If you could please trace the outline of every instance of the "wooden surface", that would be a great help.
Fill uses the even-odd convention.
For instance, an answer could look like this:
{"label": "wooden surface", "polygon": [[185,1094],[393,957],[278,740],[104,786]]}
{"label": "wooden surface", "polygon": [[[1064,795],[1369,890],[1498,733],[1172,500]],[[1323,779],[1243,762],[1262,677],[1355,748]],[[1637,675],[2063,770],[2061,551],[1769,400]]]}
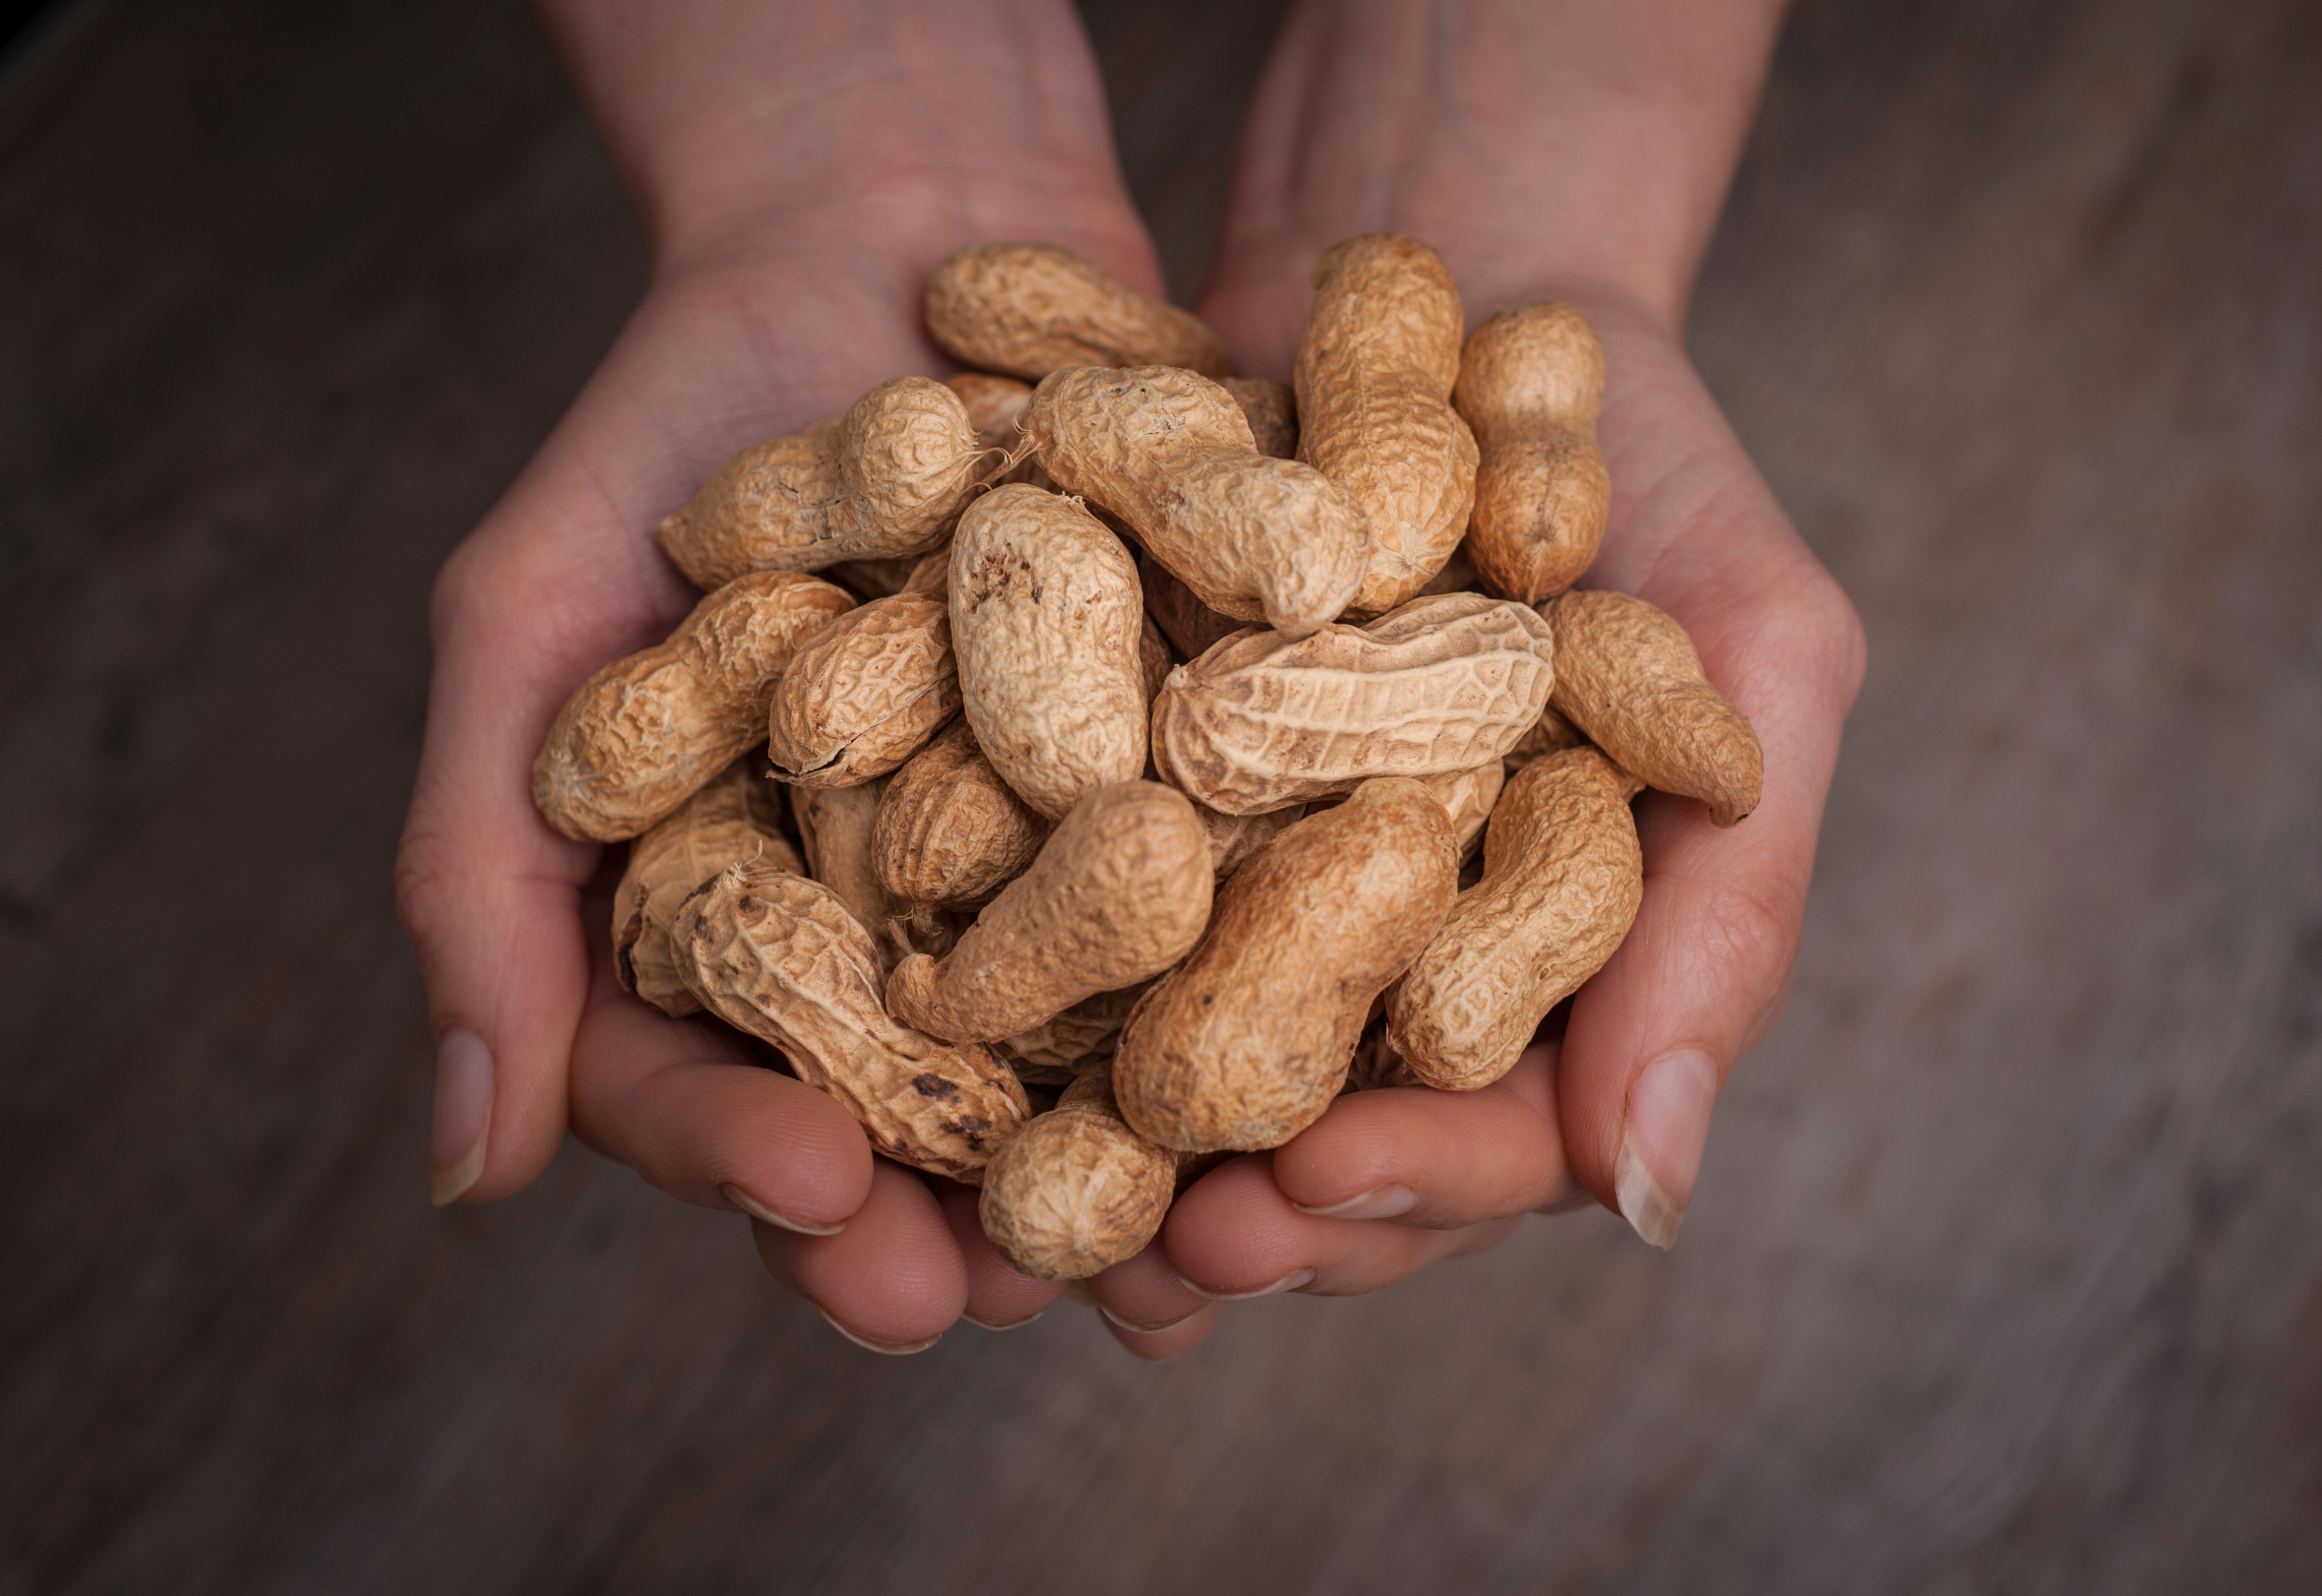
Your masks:
{"label": "wooden surface", "polygon": [[[2259,1592],[2322,1590],[2322,12],[2304,0],[1804,3],[1701,291],[1698,356],[1788,505],[1864,611],[1874,660],[1839,778],[1791,1018],[1729,1091],[1682,1245],[1664,1258],[1601,1212],[1531,1224],[1498,1252],[1369,1299],[1251,1304],[1184,1364],[1136,1367],[1069,1304],[1007,1336],[964,1328],[909,1361],[859,1354],[760,1274],[739,1220],[681,1207],[574,1147],[520,1199],[439,1214],[424,1206],[429,1044],[386,882],[420,727],[429,574],[554,420],[639,289],[640,242],[529,19],[508,0],[114,0],[0,100],[0,1591],[854,1591]],[[1216,121],[1263,48],[1246,8],[1095,9],[1136,177],[1181,290],[1196,278],[1226,154]]]}

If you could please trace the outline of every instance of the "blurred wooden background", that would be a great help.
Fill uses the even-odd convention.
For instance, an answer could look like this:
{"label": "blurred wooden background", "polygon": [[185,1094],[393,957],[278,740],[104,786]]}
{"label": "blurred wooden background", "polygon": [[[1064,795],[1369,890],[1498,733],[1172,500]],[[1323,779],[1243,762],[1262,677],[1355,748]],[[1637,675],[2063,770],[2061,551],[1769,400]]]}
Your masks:
{"label": "blurred wooden background", "polygon": [[[640,240],[530,19],[513,0],[120,0],[77,11],[12,67],[0,104],[0,1592],[971,1591],[2144,1592],[2322,1590],[2322,10],[2300,0],[1803,0],[1700,296],[1697,355],[1793,513],[1865,613],[1874,662],[1839,778],[1792,1016],[1728,1093],[1683,1245],[1662,1258],[1601,1212],[1531,1224],[1497,1253],[1365,1300],[1251,1304],[1180,1366],[1136,1367],[1069,1304],[1005,1337],[963,1327],[916,1360],[861,1355],[760,1274],[739,1219],[682,1208],[576,1147],[519,1200],[438,1214],[424,1205],[429,1041],[387,881],[422,715],[429,575],[558,415],[640,289]],[[1133,176],[1181,293],[1199,278],[1239,100],[1266,44],[1270,7],[1090,5]]]}

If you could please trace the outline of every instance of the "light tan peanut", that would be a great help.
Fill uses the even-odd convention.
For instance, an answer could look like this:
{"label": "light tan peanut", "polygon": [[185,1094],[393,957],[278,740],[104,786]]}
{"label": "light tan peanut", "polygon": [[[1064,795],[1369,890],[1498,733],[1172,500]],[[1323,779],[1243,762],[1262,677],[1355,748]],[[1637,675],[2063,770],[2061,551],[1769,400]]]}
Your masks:
{"label": "light tan peanut", "polygon": [[1195,943],[1208,919],[1213,882],[1207,842],[1188,799],[1166,786],[1141,780],[1107,787],[1081,800],[1057,828],[1030,868],[1001,891],[942,960],[908,956],[896,966],[886,991],[891,1013],[932,1035],[957,1040],[998,1041],[1039,1024],[1084,999],[1148,979],[1176,962]]}
{"label": "light tan peanut", "polygon": [[1092,995],[1046,1020],[999,1043],[1023,1080],[1064,1083],[1089,1070],[1105,1066],[1114,1055],[1123,1023],[1149,983],[1140,983],[1124,989]]}
{"label": "light tan peanut", "polygon": [[1475,433],[1480,453],[1468,549],[1484,584],[1496,593],[1536,604],[1568,587],[1592,565],[1606,529],[1612,488],[1595,433],[1606,380],[1602,350],[1585,318],[1568,306],[1550,301],[1501,312],[1479,327],[1466,342],[1453,401]]}
{"label": "light tan peanut", "polygon": [[881,963],[869,934],[825,886],[763,865],[731,867],[697,890],[680,907],[671,933],[682,976],[702,1005],[726,1022],[775,1045],[804,1081],[834,1096],[856,1117],[880,1151],[922,1170],[974,1184],[994,1150],[1015,1133],[1030,1109],[1023,1088],[1004,1062],[980,1045],[946,1045],[893,1021],[883,1007]]}
{"label": "light tan peanut", "polygon": [[1321,1114],[1339,1090],[1372,1002],[1423,948],[1454,901],[1458,864],[1456,847],[1440,804],[1417,781],[1389,778],[1364,783],[1341,805],[1289,828],[1240,869],[1219,892],[1209,928],[1187,960],[1152,989],[1130,1016],[1114,1059],[1113,1081],[1126,1118],[1146,1138],[1186,1151],[1272,1147],[1286,1141]]}
{"label": "light tan peanut", "polygon": [[1097,1070],[1067,1086],[1055,1109],[1030,1121],[995,1154],[986,1172],[978,1212],[987,1238],[1020,1273],[1047,1280],[1087,1278],[1141,1252],[1159,1231],[1174,1197],[1180,1155],[1142,1139],[1124,1120],[1104,1073]]}
{"label": "light tan peanut", "polygon": [[1058,820],[1090,791],[1140,775],[1147,758],[1147,723],[1139,652],[1143,609],[1133,562],[1119,540],[1077,504],[1027,485],[1009,485],[982,497],[960,521],[949,570],[949,615],[964,710],[984,756],[1034,812]]}
{"label": "light tan peanut", "polygon": [[1466,770],[1502,756],[1540,716],[1552,689],[1554,649],[1549,627],[1528,607],[1468,592],[1417,599],[1362,628],[1336,624],[1301,641],[1255,632],[1230,639],[1174,672],[1153,709],[1154,756],[1162,776],[1201,804],[1231,814],[1251,814],[1342,792],[1375,775],[1432,776]]}
{"label": "light tan peanut", "polygon": [[1212,869],[1216,880],[1221,884],[1246,861],[1308,812],[1303,805],[1249,815],[1227,815],[1196,803],[1195,812],[1209,844]]}
{"label": "light tan peanut", "polygon": [[1549,1011],[1603,966],[1626,936],[1642,896],[1642,857],[1628,802],[1640,785],[1594,748],[1578,748],[1543,757],[1508,780],[1487,829],[1482,880],[1464,893],[1412,967],[1388,994],[1389,1043],[1417,1081],[1443,1089],[1474,1090],[1497,1081],[1512,1067]]}
{"label": "light tan peanut", "polygon": [[[843,788],[789,786],[792,811],[811,877],[832,890],[873,939],[883,968],[889,968],[915,946],[906,938],[901,922],[911,914],[912,905],[891,900],[883,889],[872,862],[875,822],[888,778],[878,778],[860,786]],[[940,925],[931,921],[922,929],[940,931]]]}
{"label": "light tan peanut", "polygon": [[965,719],[958,719],[895,772],[880,800],[871,839],[871,860],[879,883],[893,899],[962,908],[981,903],[1028,868],[1051,831],[1051,824],[1024,805],[983,756]]}
{"label": "light tan peanut", "polygon": [[1214,334],[1190,313],[1140,293],[1086,260],[1054,244],[1001,242],[964,248],[939,264],[929,280],[924,304],[929,333],[939,347],[963,365],[1033,381],[1068,366],[1168,365],[1186,367],[1212,377],[1230,376],[1234,365]]}
{"label": "light tan peanut", "polygon": [[1024,421],[1040,461],[1059,487],[1122,519],[1145,551],[1187,584],[1204,606],[1246,621],[1262,620],[1289,636],[1304,636],[1338,615],[1356,591],[1369,539],[1361,509],[1346,491],[1310,466],[1259,455],[1240,408],[1222,388],[1190,371],[1150,366],[1130,369],[1080,368],[1057,372],[1039,385]]}
{"label": "light tan peanut", "polygon": [[1653,788],[1701,800],[1719,827],[1735,826],[1756,808],[1762,787],[1762,751],[1750,722],[1710,684],[1688,635],[1679,622],[1643,599],[1608,590],[1572,590],[1543,606],[1558,641],[1558,673],[1553,703],[1558,711],[1619,765]]}
{"label": "light tan peanut", "polygon": [[1148,613],[1141,615],[1138,651],[1140,683],[1148,709],[1176,663],[1167,641]]}
{"label": "light tan peanut", "polygon": [[1541,716],[1503,756],[1504,767],[1510,774],[1545,755],[1583,745],[1587,741],[1572,724],[1552,706]]}
{"label": "light tan peanut", "polygon": [[1430,596],[1446,592],[1474,590],[1478,587],[1477,573],[1468,555],[1464,540],[1444,566],[1420,588],[1419,596]]}
{"label": "light tan peanut", "polygon": [[1459,369],[1462,315],[1458,291],[1442,262],[1424,243],[1398,234],[1371,234],[1345,240],[1325,253],[1314,271],[1314,292],[1297,357],[1298,458],[1347,489],[1367,515],[1370,536],[1364,577],[1348,607],[1357,617],[1380,614],[1414,597],[1447,561],[1466,529],[1474,495],[1478,454],[1475,438],[1449,401]]}
{"label": "light tan peanut", "polygon": [[1501,792],[1506,774],[1502,761],[1497,758],[1468,770],[1425,778],[1425,783],[1444,808],[1463,857],[1472,852],[1482,837],[1488,820]]}
{"label": "light tan peanut", "polygon": [[676,1018],[699,1011],[700,1005],[680,978],[668,933],[677,907],[699,885],[735,863],[760,863],[803,875],[804,864],[782,833],[776,787],[763,774],[763,761],[754,754],[739,759],[669,816],[634,840],[614,900],[612,935],[616,976],[623,988]]}
{"label": "light tan peanut", "polygon": [[768,752],[778,779],[808,786],[853,786],[896,768],[958,712],[960,696],[947,605],[943,597],[905,591],[864,604],[832,624],[795,656],[774,689],[769,707]]}
{"label": "light tan peanut", "polygon": [[1299,427],[1295,394],[1290,385],[1265,379],[1231,377],[1220,379],[1220,384],[1237,402],[1251,428],[1257,453],[1274,459],[1297,459]]}
{"label": "light tan peanut", "polygon": [[725,462],[686,506],[660,522],[655,541],[695,583],[708,588],[755,570],[818,571],[838,563],[919,555],[941,542],[972,494],[982,470],[998,461],[985,459],[959,398],[943,384],[920,376],[890,379],[870,391],[841,418],[745,450]]}
{"label": "light tan peanut", "polygon": [[764,740],[770,693],[797,650],[855,603],[843,590],[818,578],[768,571],[745,577],[707,594],[665,643],[606,665],[576,690],[553,723],[532,769],[533,801],[552,828],[575,839],[607,842],[636,836],[669,814],[745,751]]}
{"label": "light tan peanut", "polygon": [[1179,578],[1139,549],[1136,565],[1148,614],[1180,654],[1189,659],[1198,656],[1224,638],[1249,629],[1250,623],[1209,610]]}

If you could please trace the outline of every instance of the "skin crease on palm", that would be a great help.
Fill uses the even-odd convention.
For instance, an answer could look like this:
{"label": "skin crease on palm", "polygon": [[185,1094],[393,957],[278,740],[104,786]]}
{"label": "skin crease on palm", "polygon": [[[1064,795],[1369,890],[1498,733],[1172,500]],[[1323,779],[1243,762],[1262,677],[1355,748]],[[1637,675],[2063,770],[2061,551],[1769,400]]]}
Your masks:
{"label": "skin crease on palm", "polygon": [[[542,9],[655,246],[648,295],[558,430],[439,578],[428,733],[397,879],[441,1047],[435,1154],[438,1199],[498,1199],[526,1186],[572,1131],[682,1200],[748,1214],[764,1267],[866,1345],[916,1351],[963,1318],[995,1329],[1029,1320],[1064,1293],[1013,1272],[981,1236],[973,1192],[874,1158],[848,1115],[707,1022],[668,1020],[618,991],[608,967],[603,851],[557,837],[528,803],[531,755],[566,694],[601,662],[658,640],[697,596],[651,546],[650,527],[733,450],[834,413],[885,377],[949,370],[919,327],[919,289],[935,261],[969,241],[1060,241],[1157,295],[1158,267],[1115,165],[1098,76],[1065,0],[925,0],[877,8],[543,0]],[[1156,1245],[1089,1284],[1120,1343],[1150,1360],[1181,1355],[1209,1333],[1224,1299],[1287,1289],[1351,1295],[1497,1243],[1527,1212],[1603,1201],[1666,1243],[1688,1197],[1716,1083],[1773,1024],[1800,933],[1821,805],[1864,655],[1853,611],[1786,521],[1681,353],[1681,311],[1755,101],[1780,12],[1762,0],[1317,1],[1293,8],[1248,116],[1218,262],[1200,307],[1250,374],[1287,377],[1318,253],[1354,232],[1403,230],[1434,244],[1459,279],[1471,327],[1496,309],[1556,296],[1590,314],[1609,357],[1602,438],[1616,488],[1611,535],[1587,583],[1642,594],[1688,626],[1713,680],[1751,716],[1766,750],[1765,800],[1744,826],[1719,832],[1696,805],[1652,794],[1639,801],[1647,894],[1629,941],[1575,1001],[1562,1046],[1534,1047],[1502,1082],[1469,1095],[1401,1090],[1351,1095],[1284,1148],[1232,1160],[1181,1197]]]}

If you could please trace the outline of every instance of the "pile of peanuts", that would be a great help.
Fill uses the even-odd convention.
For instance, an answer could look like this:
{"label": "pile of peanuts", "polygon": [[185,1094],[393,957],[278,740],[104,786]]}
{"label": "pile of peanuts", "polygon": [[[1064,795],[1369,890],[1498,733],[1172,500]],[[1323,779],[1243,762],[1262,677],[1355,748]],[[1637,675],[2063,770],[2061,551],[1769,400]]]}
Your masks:
{"label": "pile of peanuts", "polygon": [[761,1040],[855,1115],[881,1153],[980,1188],[983,1228],[1015,1268],[1044,1279],[1086,1277],[1142,1250],[1187,1182],[1230,1151],[1279,1146],[1350,1088],[1479,1089],[1508,1072],[1547,1014],[1613,955],[1638,910],[1643,865],[1629,801],[1646,786],[1699,800],[1725,826],[1756,805],[1762,758],[1750,724],[1709,685],[1684,630],[1640,598],[1572,587],[1603,537],[1611,486],[1596,442],[1603,356],[1584,317],[1555,302],[1501,311],[1465,339],[1458,290],[1436,253],[1407,236],[1368,235],[1323,255],[1291,387],[1240,378],[1206,327],[1054,245],[978,245],[943,262],[926,290],[928,331],[963,375],[885,381],[837,418],[741,452],[657,529],[659,547],[707,595],[665,643],[600,669],[564,706],[533,769],[535,803],[566,836],[632,843],[612,925],[620,982],[671,1016],[704,1012]]}

